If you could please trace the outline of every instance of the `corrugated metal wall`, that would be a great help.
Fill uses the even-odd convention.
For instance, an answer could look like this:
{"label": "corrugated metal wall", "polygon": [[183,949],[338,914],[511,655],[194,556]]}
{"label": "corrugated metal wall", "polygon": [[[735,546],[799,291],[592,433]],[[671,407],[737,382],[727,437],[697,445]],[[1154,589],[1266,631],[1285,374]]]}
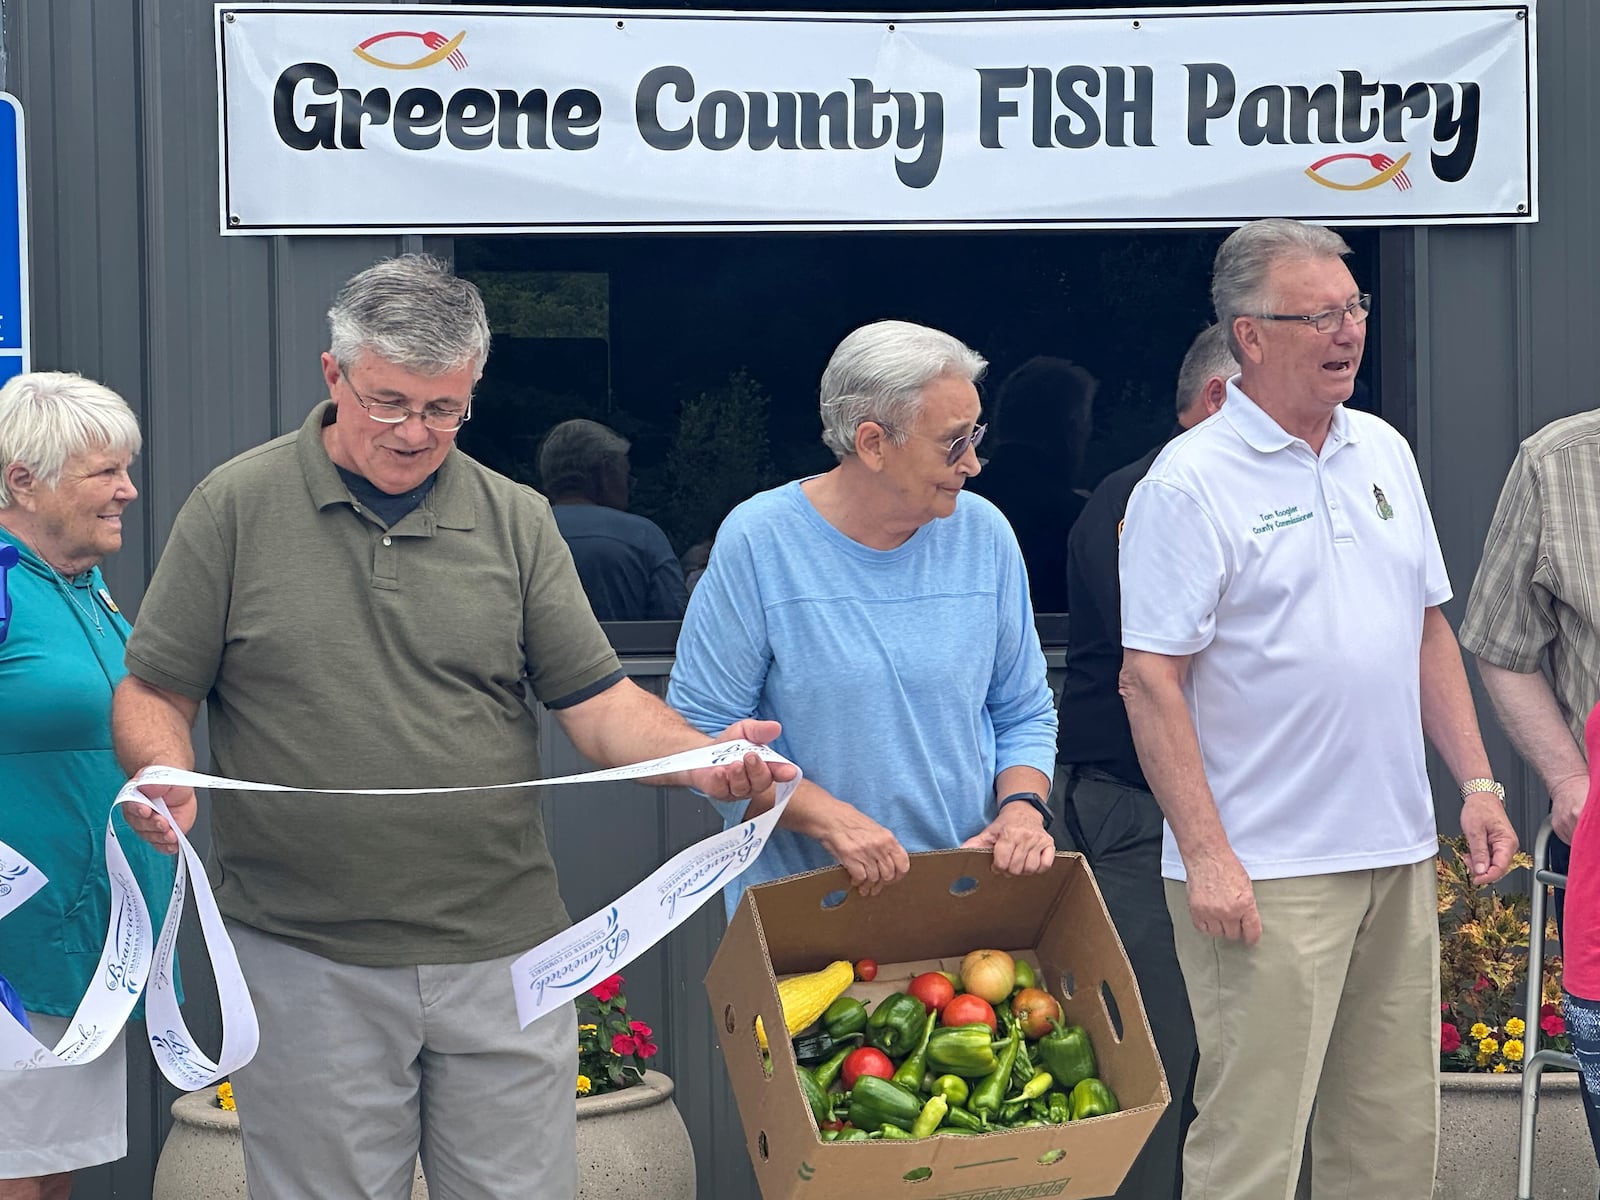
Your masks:
{"label": "corrugated metal wall", "polygon": [[[360,266],[408,246],[395,239],[222,239],[217,232],[217,138],[210,0],[13,0],[3,6],[7,83],[27,110],[36,364],[102,377],[134,403],[145,425],[140,520],[106,570],[118,597],[133,610],[176,511],[196,479],[225,458],[295,424],[318,395],[317,354],[325,345],[322,314],[336,285]],[[1542,222],[1534,228],[1464,228],[1386,232],[1380,298],[1388,347],[1412,337],[1415,355],[1389,354],[1383,383],[1391,416],[1411,423],[1456,592],[1464,598],[1501,481],[1519,439],[1556,416],[1594,405],[1597,254],[1594,194],[1600,111],[1591,72],[1600,55],[1600,32],[1589,0],[1543,0],[1539,12]],[[714,903],[629,970],[634,1012],[662,1030],[663,1066],[678,1080],[679,1102],[696,1147],[703,1199],[735,1200],[756,1195],[700,982],[721,933],[720,907]],[[569,909],[585,915],[639,879],[667,856],[716,828],[715,816],[693,798],[619,786],[552,802],[549,823]],[[131,1071],[130,1156],[121,1163],[84,1174],[77,1196],[145,1200],[172,1093],[136,1048]],[[190,970],[190,1020],[200,1036],[216,1037],[215,1004]],[[1545,801],[1525,771],[1513,798],[1526,835],[1536,825]],[[631,661],[641,682],[660,690],[670,660]],[[1490,727],[1491,752],[1510,784],[1519,781],[1507,743]],[[550,772],[577,768],[571,747],[552,744],[545,759]],[[1441,790],[1441,823],[1453,820],[1453,797]]]}

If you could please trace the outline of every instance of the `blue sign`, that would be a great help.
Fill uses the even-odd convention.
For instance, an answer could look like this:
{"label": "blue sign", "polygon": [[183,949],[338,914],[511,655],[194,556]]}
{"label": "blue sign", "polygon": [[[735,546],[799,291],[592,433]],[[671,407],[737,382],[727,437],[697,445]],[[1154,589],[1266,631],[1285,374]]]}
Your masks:
{"label": "blue sign", "polygon": [[23,112],[16,97],[0,91],[0,382],[31,369],[31,332],[29,314],[27,251],[28,244]]}

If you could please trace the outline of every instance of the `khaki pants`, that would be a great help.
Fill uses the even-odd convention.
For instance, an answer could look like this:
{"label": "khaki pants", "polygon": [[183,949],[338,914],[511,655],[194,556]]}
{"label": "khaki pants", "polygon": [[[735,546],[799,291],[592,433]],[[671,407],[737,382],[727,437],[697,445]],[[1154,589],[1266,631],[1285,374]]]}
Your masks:
{"label": "khaki pants", "polygon": [[570,1004],[519,1030],[509,969],[515,955],[485,962],[413,967],[362,967],[328,961],[233,920],[226,924],[252,995],[261,1028],[260,1050],[250,1064],[233,1074],[250,1200],[409,1200],[418,1150],[435,1200],[555,1200],[576,1195],[576,1129],[577,1021]]}
{"label": "khaki pants", "polygon": [[1313,1104],[1317,1112],[1311,1134],[1313,1200],[1430,1197],[1437,1156],[1439,987],[1435,865],[1432,859],[1408,866],[1255,882],[1254,891],[1264,933],[1256,947],[1203,935],[1192,925],[1183,882],[1166,881],[1177,951],[1195,1022],[1200,1058],[1194,1095],[1198,1113],[1184,1148],[1184,1200],[1293,1200]]}

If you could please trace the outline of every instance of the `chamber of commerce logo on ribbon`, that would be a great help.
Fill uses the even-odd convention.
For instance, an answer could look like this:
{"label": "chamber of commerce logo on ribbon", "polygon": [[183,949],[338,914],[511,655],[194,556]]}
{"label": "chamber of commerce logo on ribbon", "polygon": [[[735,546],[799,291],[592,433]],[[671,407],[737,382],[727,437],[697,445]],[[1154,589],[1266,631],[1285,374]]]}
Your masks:
{"label": "chamber of commerce logo on ribbon", "polygon": [[[1412,156],[1409,151],[1396,160],[1383,153],[1367,154],[1348,152],[1326,156],[1305,169],[1306,176],[1319,185],[1334,190],[1354,192],[1370,190],[1391,182],[1401,191],[1409,190],[1412,184],[1405,170]],[[1337,167],[1341,163],[1362,164],[1353,170],[1351,166]],[[1326,173],[1331,166],[1334,171]]]}
{"label": "chamber of commerce logo on ribbon", "polygon": [[[459,48],[466,35],[464,30],[449,38],[438,32],[391,31],[374,35],[359,43],[353,50],[358,57],[375,66],[395,70],[414,70],[425,69],[447,60],[457,72],[467,67],[467,60]],[[420,57],[407,61],[399,61],[382,55],[398,54],[421,47]],[[382,54],[373,49],[382,46]],[[394,45],[383,44],[396,41]]]}

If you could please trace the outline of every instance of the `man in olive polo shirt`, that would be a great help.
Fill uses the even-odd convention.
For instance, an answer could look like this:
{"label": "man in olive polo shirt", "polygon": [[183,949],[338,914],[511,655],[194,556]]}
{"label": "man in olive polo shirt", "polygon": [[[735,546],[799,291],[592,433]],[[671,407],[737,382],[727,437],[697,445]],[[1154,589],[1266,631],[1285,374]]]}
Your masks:
{"label": "man in olive polo shirt", "polygon": [[[298,431],[242,454],[204,479],[180,512],[139,614],[113,716],[117,753],[130,774],[154,763],[191,767],[190,726],[206,701],[215,771],[223,775],[328,790],[316,796],[246,793],[220,800],[212,810],[212,881],[261,1021],[261,1051],[235,1075],[250,1192],[258,1200],[405,1196],[419,1149],[435,1195],[474,1198],[574,1195],[576,1022],[570,1006],[519,1031],[507,967],[515,957],[567,925],[536,795],[510,789],[414,797],[341,797],[336,790],[500,784],[538,776],[538,723],[523,698],[539,699],[587,757],[611,766],[711,743],[626,678],[592,614],[546,501],[454,450],[488,351],[489,331],[478,291],[436,260],[411,255],[378,264],[348,281],[329,313],[331,341],[321,363],[329,394]],[[753,754],[737,765],[676,778],[716,797],[738,798],[769,788],[774,774]],[[150,809],[128,814],[148,840],[171,851],[177,840]],[[196,815],[192,791],[153,787],[186,830]],[[726,734],[770,741],[777,724],[747,721]]]}

